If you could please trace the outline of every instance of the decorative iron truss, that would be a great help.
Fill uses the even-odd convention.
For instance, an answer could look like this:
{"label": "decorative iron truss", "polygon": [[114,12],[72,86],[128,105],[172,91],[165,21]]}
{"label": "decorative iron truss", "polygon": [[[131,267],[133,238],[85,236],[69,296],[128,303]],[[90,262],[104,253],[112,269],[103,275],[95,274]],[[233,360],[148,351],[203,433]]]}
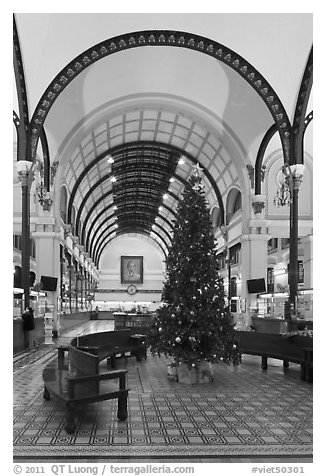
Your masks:
{"label": "decorative iron truss", "polygon": [[[303,140],[304,134],[306,127],[306,112],[311,90],[313,81],[313,49],[311,48],[304,73],[299,92],[294,116],[293,125],[294,136],[295,146],[295,150],[294,161],[290,161],[289,164],[296,163],[303,163]],[[312,112],[311,117],[312,119]]]}
{"label": "decorative iron truss", "polygon": [[42,96],[36,108],[31,121],[31,153],[33,157],[36,153],[36,148],[42,126],[54,102],[61,93],[71,82],[77,76],[89,66],[103,58],[123,50],[146,46],[166,46],[184,48],[200,52],[221,61],[239,74],[257,93],[263,100],[273,117],[281,139],[286,162],[289,158],[291,144],[290,139],[292,127],[284,107],[275,91],[263,76],[246,60],[228,47],[204,37],[185,32],[168,30],[150,30],[130,33],[118,36],[101,42],[85,51],[68,64],[52,81]]}
{"label": "decorative iron truss", "polygon": [[[165,193],[177,202],[180,198],[169,190],[169,180],[173,177],[185,186],[186,180],[176,173],[179,157],[183,156],[194,165],[198,162],[188,153],[172,145],[155,141],[136,141],[118,145],[102,153],[85,167],[76,180],[69,197],[67,222],[73,224],[77,234],[80,238],[80,243],[85,246],[85,250],[93,257],[99,246],[102,238],[109,238],[114,230],[116,235],[139,232],[148,235],[157,233],[166,244],[170,242],[173,225],[168,217],[173,217],[176,213],[162,200]],[[109,156],[114,160],[109,172],[98,179],[85,193],[78,207],[75,223],[71,223],[73,206],[77,192],[90,171],[102,160]],[[83,211],[89,204],[92,196],[101,185],[110,181],[113,176],[116,180],[113,185],[92,204],[83,218]],[[212,188],[223,214],[224,208],[221,194],[214,179],[204,167],[204,174]],[[107,199],[112,202],[103,207],[100,212],[96,212],[98,206]],[[155,219],[157,216],[164,225],[159,225]],[[161,213],[159,207],[163,208],[166,213]],[[113,230],[114,224],[118,224],[118,228]],[[156,231],[152,229],[155,223]],[[103,229],[105,222],[107,226]]]}
{"label": "decorative iron truss", "polygon": [[[29,124],[29,113],[25,79],[24,70],[19,40],[15,18],[13,20],[13,59],[15,78],[19,111],[19,117],[14,111],[14,123],[16,127],[18,137],[19,157],[25,160],[31,160],[28,154]],[[40,133],[41,129],[39,129],[38,134]]]}

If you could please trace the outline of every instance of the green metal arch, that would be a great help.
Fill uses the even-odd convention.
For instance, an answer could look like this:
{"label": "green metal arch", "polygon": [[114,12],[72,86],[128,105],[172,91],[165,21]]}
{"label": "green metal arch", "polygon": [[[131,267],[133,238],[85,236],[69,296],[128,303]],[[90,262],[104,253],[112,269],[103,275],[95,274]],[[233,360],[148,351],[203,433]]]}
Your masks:
{"label": "green metal arch", "polygon": [[285,109],[280,99],[272,87],[260,72],[251,65],[247,60],[231,49],[217,42],[205,37],[186,32],[170,30],[147,30],[124,34],[108,39],[93,46],[79,55],[63,68],[46,89],[35,109],[31,122],[31,155],[33,160],[35,156],[41,128],[52,106],[61,93],[78,75],[88,67],[103,58],[116,53],[130,49],[147,46],[165,46],[189,49],[212,57],[228,66],[240,75],[256,92],[262,99],[273,117],[279,133],[284,153],[284,159],[289,162],[293,146],[293,130]]}

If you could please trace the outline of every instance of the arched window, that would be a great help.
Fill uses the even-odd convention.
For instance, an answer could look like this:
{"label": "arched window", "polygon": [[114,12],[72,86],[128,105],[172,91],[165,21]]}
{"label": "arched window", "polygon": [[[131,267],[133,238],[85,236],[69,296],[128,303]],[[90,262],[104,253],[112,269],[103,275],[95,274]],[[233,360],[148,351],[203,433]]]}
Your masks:
{"label": "arched window", "polygon": [[68,200],[66,187],[64,186],[61,187],[60,196],[60,215],[65,224],[66,223],[67,217],[67,202]]}
{"label": "arched window", "polygon": [[71,215],[71,229],[74,236],[76,233],[76,228],[77,228],[75,223],[76,217],[76,211],[74,206],[72,206]]}
{"label": "arched window", "polygon": [[211,211],[211,223],[213,235],[215,233],[217,229],[221,226],[222,222],[222,218],[220,208],[216,206],[214,206]]}
{"label": "arched window", "polygon": [[229,224],[233,216],[237,211],[242,209],[242,199],[240,190],[236,188],[234,188],[230,190],[230,191],[227,198],[226,209],[226,224]]}
{"label": "arched window", "polygon": [[240,191],[238,191],[238,192],[235,199],[233,209],[233,214],[237,211],[242,209],[242,199]]}

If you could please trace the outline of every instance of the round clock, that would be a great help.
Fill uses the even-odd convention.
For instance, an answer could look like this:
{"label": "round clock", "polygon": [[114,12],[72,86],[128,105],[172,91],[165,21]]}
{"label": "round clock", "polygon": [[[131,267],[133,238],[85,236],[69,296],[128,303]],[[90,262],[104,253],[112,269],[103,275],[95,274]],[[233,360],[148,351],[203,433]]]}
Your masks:
{"label": "round clock", "polygon": [[137,291],[137,289],[135,285],[129,285],[127,289],[127,291],[130,295],[134,295]]}

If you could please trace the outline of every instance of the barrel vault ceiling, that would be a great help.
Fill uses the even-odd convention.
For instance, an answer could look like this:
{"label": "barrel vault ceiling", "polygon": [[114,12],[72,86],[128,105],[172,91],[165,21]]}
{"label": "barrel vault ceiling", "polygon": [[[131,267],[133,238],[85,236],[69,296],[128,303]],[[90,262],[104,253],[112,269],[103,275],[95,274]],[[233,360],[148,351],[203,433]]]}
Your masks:
{"label": "barrel vault ceiling", "polygon": [[[166,47],[144,47],[122,52],[105,58],[92,65],[75,78],[57,99],[44,124],[52,164],[59,164],[54,185],[57,193],[64,185],[68,193],[68,218],[86,251],[97,265],[110,241],[124,234],[136,233],[152,238],[165,253],[171,241],[173,222],[178,201],[188,178],[198,163],[202,170],[206,196],[209,206],[223,209],[228,191],[233,187],[243,188],[247,179],[246,165],[253,165],[262,137],[273,122],[270,112],[252,88],[235,72],[222,63],[199,52]],[[139,30],[142,23],[145,28],[150,18],[131,14],[127,23],[125,17],[108,14],[72,14],[68,15],[48,14],[17,14],[16,18],[23,59],[26,63],[26,79],[31,111],[52,79],[71,60],[93,45],[116,34]],[[282,100],[282,94],[294,108],[295,94],[288,95],[288,84],[283,91],[280,85],[281,67],[291,67],[299,72],[297,82],[292,88],[297,90],[311,44],[308,18],[287,16],[295,31],[302,34],[302,41],[288,42],[288,48],[277,63],[275,52],[270,52],[272,42],[282,42],[289,23],[272,21],[265,37],[261,39],[274,61],[273,69],[267,59],[262,61],[263,46],[258,52],[254,42],[249,59],[269,79],[273,80]],[[239,29],[239,22],[216,14],[216,28],[212,29],[212,21],[204,22],[194,26],[194,16],[162,16],[164,27],[178,24],[178,30],[200,29],[200,33],[230,46],[244,56],[248,56],[250,48]],[[262,28],[268,17],[253,17],[251,27]],[[293,66],[293,51],[303,50],[299,63]],[[157,22],[157,15],[152,21],[152,28]],[[58,214],[59,202],[57,198],[56,207]],[[289,64],[284,66],[287,57]]]}

